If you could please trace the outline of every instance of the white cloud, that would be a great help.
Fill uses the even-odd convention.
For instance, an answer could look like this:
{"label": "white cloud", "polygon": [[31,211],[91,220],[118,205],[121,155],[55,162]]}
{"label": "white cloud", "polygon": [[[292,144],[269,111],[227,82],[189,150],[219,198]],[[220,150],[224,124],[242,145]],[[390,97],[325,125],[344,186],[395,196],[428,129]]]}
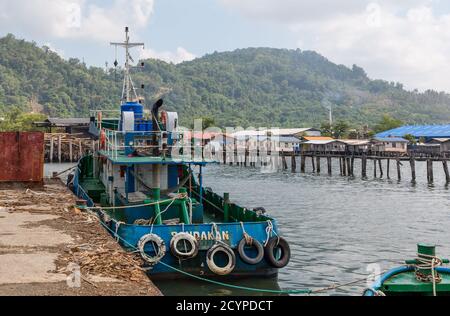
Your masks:
{"label": "white cloud", "polygon": [[428,0],[401,0],[393,1],[383,0],[375,1],[353,0],[344,1],[328,0],[303,1],[287,0],[245,0],[220,0],[223,5],[251,18],[269,20],[284,24],[298,39],[298,46],[302,49],[314,49],[335,62],[350,65],[355,63],[365,68],[371,77],[403,82],[410,89],[424,90],[429,88],[450,91],[450,64],[447,59],[450,54],[450,14],[432,9],[435,2]]}
{"label": "white cloud", "polygon": [[185,61],[189,61],[195,59],[196,57],[195,55],[189,52],[184,48],[182,47],[178,47],[176,51],[177,52],[172,52],[168,51],[158,52],[151,49],[145,49],[141,51],[140,59],[148,59],[150,58],[155,59],[159,59],[169,63],[172,63],[177,64]]}
{"label": "white cloud", "polygon": [[123,28],[127,25],[136,30],[141,29],[147,25],[153,12],[154,0],[114,0],[106,6],[95,5],[92,0],[17,0],[13,1],[7,0],[0,0],[0,28],[5,31],[10,32],[20,31],[28,35],[39,37],[44,36],[58,38],[79,38],[106,41],[123,33]]}

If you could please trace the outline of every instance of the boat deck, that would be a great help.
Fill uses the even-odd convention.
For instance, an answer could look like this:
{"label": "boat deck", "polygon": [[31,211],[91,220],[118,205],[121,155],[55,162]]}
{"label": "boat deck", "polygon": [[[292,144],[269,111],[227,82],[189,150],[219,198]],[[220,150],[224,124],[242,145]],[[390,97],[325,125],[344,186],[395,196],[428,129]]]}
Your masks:
{"label": "boat deck", "polygon": [[[384,292],[395,294],[396,293],[418,293],[416,294],[425,293],[432,293],[433,287],[432,283],[418,282],[415,275],[414,271],[411,271],[398,274],[385,281],[381,290]],[[442,281],[443,282],[437,283],[436,288],[437,292],[443,292],[450,293],[450,274],[441,273]]]}
{"label": "boat deck", "polygon": [[118,151],[116,155],[112,155],[106,151],[99,151],[99,154],[107,158],[115,165],[122,165],[145,164],[162,164],[171,165],[186,164],[201,165],[203,166],[210,163],[220,163],[216,160],[200,159],[202,160],[194,159],[190,159],[187,157],[174,158],[166,157],[162,157],[144,156],[146,157],[138,156],[134,156],[130,157],[126,155],[124,151]]}

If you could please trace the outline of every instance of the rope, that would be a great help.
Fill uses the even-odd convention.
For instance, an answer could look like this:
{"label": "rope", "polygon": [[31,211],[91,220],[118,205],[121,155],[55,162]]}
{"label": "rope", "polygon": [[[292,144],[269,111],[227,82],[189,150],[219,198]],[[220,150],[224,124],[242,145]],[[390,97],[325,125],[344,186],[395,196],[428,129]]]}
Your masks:
{"label": "rope", "polygon": [[[442,277],[436,272],[435,268],[442,265],[442,260],[436,256],[432,256],[423,254],[418,254],[418,257],[416,259],[417,263],[414,266],[416,279],[421,282],[431,282],[433,286],[433,296],[437,296],[436,283],[442,282]],[[418,270],[431,270],[431,275],[425,274]]]}
{"label": "rope", "polygon": [[126,223],[122,222],[116,222],[115,234],[116,242],[119,242],[120,240],[120,236],[118,235],[118,231],[121,225]]}
{"label": "rope", "polygon": [[176,199],[173,199],[171,203],[169,203],[169,204],[165,209],[165,210],[159,213],[153,221],[153,225],[157,220],[158,218],[162,218],[162,214],[163,214],[168,211],[171,206],[172,206]]}
{"label": "rope", "polygon": [[278,246],[280,239],[280,237],[273,228],[273,225],[271,221],[269,220],[268,219],[267,224],[268,224],[266,228],[266,232],[267,236],[266,240],[264,244],[264,248],[265,247],[268,245],[269,241],[272,236],[272,233],[276,235],[278,237],[277,246]]}
{"label": "rope", "polygon": [[154,202],[144,204],[134,205],[125,206],[107,207],[100,207],[102,206],[94,207],[85,207],[85,209],[90,210],[113,210],[122,209],[135,208],[149,206],[160,204],[164,204],[170,202],[172,202],[178,199],[182,199],[186,198],[186,194],[179,194],[178,196],[170,199],[162,200]]}
{"label": "rope", "polygon": [[243,232],[243,236],[246,242],[246,243],[248,246],[252,246],[253,244],[253,238],[247,233],[245,229],[244,224],[243,222],[240,222]]}

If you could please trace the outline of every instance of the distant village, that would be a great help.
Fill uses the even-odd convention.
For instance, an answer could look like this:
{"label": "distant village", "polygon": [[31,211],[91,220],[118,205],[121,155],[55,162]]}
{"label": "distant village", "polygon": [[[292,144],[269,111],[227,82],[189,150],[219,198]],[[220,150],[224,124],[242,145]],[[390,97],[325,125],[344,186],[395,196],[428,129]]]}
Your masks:
{"label": "distant village", "polygon": [[[316,154],[339,155],[360,155],[394,157],[413,156],[419,158],[450,158],[450,125],[409,125],[382,132],[377,134],[370,138],[360,139],[339,139],[322,135],[321,129],[311,128],[300,128],[253,130],[243,130],[230,133],[209,132],[197,133],[185,133],[185,140],[192,141],[194,146],[202,146],[210,153],[226,152],[230,155],[235,156],[240,154],[245,156],[262,151],[283,153],[289,155]],[[47,129],[46,142],[46,160],[54,162],[61,161],[76,161],[83,151],[93,146],[88,135],[89,127],[91,123],[89,119],[63,119],[50,118],[43,122],[34,124]],[[233,160],[232,156],[227,160]]]}
{"label": "distant village", "polygon": [[274,139],[279,146],[271,149],[279,152],[283,152],[287,153],[292,152],[296,154],[305,153],[326,153],[331,154],[335,153],[356,154],[371,154],[384,156],[394,156],[413,155],[419,157],[445,157],[450,156],[450,125],[409,125],[389,130],[376,134],[374,137],[365,139],[337,139],[327,136],[322,136],[322,132],[318,129],[312,128],[277,129],[273,130],[253,131],[245,131],[237,132],[227,135],[213,135],[207,133],[203,135],[204,140],[204,144],[220,139],[219,144],[242,146],[245,144],[247,150],[251,150],[257,141],[260,147],[265,142],[269,142]]}

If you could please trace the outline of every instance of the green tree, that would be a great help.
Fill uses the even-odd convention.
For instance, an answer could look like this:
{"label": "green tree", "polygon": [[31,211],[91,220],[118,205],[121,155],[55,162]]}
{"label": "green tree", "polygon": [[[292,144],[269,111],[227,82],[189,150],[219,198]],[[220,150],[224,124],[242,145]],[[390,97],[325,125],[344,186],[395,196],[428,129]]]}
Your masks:
{"label": "green tree", "polygon": [[321,134],[324,136],[332,137],[333,136],[333,132],[332,127],[329,122],[324,122],[321,124],[320,131],[321,129]]}
{"label": "green tree", "polygon": [[349,124],[347,122],[340,120],[342,121],[338,121],[333,128],[333,134],[335,138],[342,138],[346,135],[349,128]]}
{"label": "green tree", "polygon": [[38,131],[43,130],[33,125],[33,122],[41,121],[46,119],[46,116],[42,114],[29,113],[25,113],[16,108],[14,108],[7,112],[2,115],[0,113],[0,131]]}
{"label": "green tree", "polygon": [[203,117],[202,120],[203,130],[207,130],[205,129],[216,126],[216,123],[214,118],[210,117]]}
{"label": "green tree", "polygon": [[403,125],[403,121],[394,118],[388,114],[384,114],[379,122],[375,126],[374,131],[377,133],[383,132],[389,130],[397,128]]}
{"label": "green tree", "polygon": [[417,142],[416,136],[415,138],[414,136],[410,134],[407,134],[402,137],[407,140],[412,144],[416,144]]}

